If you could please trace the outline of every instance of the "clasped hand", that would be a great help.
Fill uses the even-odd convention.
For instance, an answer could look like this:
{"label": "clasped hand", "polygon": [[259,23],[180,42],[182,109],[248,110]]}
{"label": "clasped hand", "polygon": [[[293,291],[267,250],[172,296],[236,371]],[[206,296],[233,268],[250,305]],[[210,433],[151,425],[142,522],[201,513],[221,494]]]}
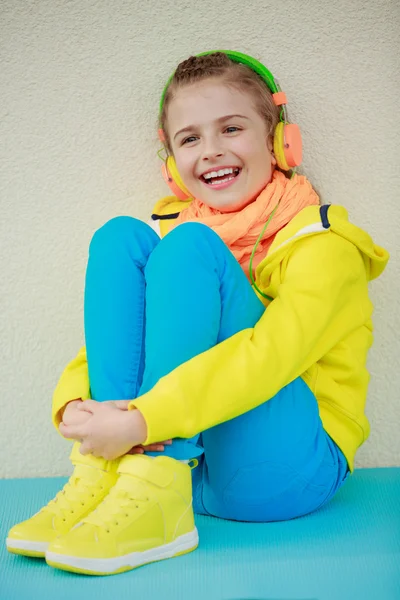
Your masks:
{"label": "clasped hand", "polygon": [[169,440],[145,447],[142,445],[147,436],[146,424],[139,410],[128,411],[129,400],[99,402],[92,400],[77,400],[69,403],[64,411],[63,419],[59,426],[59,430],[63,437],[81,442],[80,453],[84,455],[89,454],[109,460],[115,459],[128,453],[142,453],[146,450],[164,450],[164,444],[170,445],[173,441]]}

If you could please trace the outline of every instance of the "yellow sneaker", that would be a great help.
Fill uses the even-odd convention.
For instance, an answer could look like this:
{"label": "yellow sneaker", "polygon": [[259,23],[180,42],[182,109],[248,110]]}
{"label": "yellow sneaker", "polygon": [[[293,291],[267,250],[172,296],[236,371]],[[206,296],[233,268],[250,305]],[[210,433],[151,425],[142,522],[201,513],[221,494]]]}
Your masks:
{"label": "yellow sneaker", "polygon": [[44,557],[48,544],[58,536],[66,533],[84,517],[94,510],[97,505],[103,500],[117,480],[117,468],[120,460],[110,461],[88,455],[84,456],[79,453],[79,443],[75,443],[70,456],[71,461],[75,468],[71,477],[62,490],[50,502],[31,518],[16,525],[10,530],[6,541],[6,545],[9,552],[27,556]]}
{"label": "yellow sneaker", "polygon": [[94,575],[107,575],[127,571],[147,563],[173,557],[190,552],[198,546],[198,533],[195,526],[192,505],[191,467],[174,459],[164,456],[152,458],[143,454],[123,456],[118,469],[119,479],[103,502],[87,517],[73,529],[50,544],[46,554],[46,560],[49,565],[63,570]]}

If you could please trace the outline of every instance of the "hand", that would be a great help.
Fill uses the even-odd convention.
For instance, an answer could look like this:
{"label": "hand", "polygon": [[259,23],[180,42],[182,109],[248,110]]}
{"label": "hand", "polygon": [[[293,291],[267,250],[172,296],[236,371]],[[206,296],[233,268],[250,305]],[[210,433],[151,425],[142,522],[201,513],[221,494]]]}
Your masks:
{"label": "hand", "polygon": [[81,441],[80,453],[84,455],[89,454],[109,460],[113,460],[127,453],[135,446],[142,444],[147,436],[147,428],[144,419],[139,410],[126,411],[129,401],[120,401],[98,402],[91,400],[87,400],[78,405],[77,410],[82,411],[89,414],[89,418],[85,423],[77,425],[66,425],[63,421],[59,427],[60,433],[66,438]]}
{"label": "hand", "polygon": [[[172,445],[172,440],[170,439],[145,446],[141,445],[136,446],[131,449],[127,454],[142,454],[146,451],[149,452],[164,451],[164,445]],[[121,410],[128,410],[128,406],[131,400],[117,400],[115,401],[106,401],[108,402],[112,402],[115,406]]]}
{"label": "hand", "polygon": [[147,452],[165,451],[164,445],[170,445],[172,444],[172,440],[167,440],[165,441],[159,442],[145,446],[141,445],[136,446],[131,449],[127,454],[142,454],[146,451]]}

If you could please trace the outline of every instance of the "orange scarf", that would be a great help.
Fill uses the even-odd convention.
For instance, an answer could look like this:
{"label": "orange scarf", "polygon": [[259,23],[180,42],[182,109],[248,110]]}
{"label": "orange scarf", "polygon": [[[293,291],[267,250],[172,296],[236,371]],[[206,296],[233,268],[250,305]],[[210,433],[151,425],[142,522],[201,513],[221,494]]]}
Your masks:
{"label": "orange scarf", "polygon": [[181,212],[174,223],[173,227],[185,222],[192,221],[200,222],[210,227],[216,232],[229,248],[249,278],[249,266],[251,254],[258,238],[273,209],[279,204],[257,247],[252,263],[253,269],[264,259],[272,243],[277,232],[282,228],[305,207],[320,204],[318,196],[305,176],[297,175],[288,180],[282,172],[275,170],[271,181],[253,202],[237,212],[223,213],[206,205],[200,200],[194,199],[190,205]]}

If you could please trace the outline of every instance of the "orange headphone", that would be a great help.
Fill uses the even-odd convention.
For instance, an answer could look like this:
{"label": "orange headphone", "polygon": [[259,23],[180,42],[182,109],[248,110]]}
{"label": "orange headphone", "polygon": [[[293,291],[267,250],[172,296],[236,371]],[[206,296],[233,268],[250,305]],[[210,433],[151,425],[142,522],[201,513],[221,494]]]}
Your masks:
{"label": "orange headphone", "polygon": [[[297,124],[289,123],[287,119],[286,105],[287,101],[286,95],[280,88],[278,83],[268,69],[257,60],[247,55],[233,51],[217,50],[226,54],[231,60],[248,66],[262,78],[272,93],[274,104],[281,107],[280,116],[280,121],[275,129],[273,144],[274,152],[278,167],[285,171],[293,170],[302,163],[302,142],[300,130]],[[180,200],[189,200],[192,196],[185,186],[176,167],[175,159],[169,155],[161,169],[163,177],[173,194]],[[167,89],[173,77],[173,74],[169,79],[163,91],[160,103],[160,118]],[[165,134],[161,127],[158,132],[161,142],[165,144]],[[197,55],[201,56],[211,54],[218,51],[208,51]]]}

